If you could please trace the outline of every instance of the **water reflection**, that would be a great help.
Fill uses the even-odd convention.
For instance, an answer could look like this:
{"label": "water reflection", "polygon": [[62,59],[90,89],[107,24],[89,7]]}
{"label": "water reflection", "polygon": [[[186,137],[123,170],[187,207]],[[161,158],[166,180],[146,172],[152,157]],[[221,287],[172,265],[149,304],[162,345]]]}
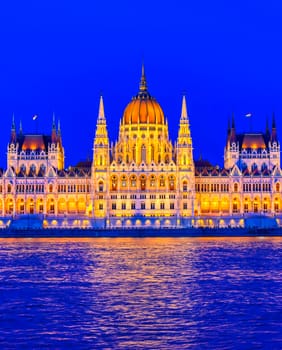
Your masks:
{"label": "water reflection", "polygon": [[0,239],[0,293],[1,297],[0,312],[0,343],[2,348],[23,347],[28,343],[28,348],[71,348],[88,349],[99,348],[122,349],[176,349],[277,348],[281,340],[281,328],[280,311],[282,303],[280,290],[282,286],[281,267],[282,240],[278,238],[231,238],[202,239],[176,238],[161,238],[81,239]]}

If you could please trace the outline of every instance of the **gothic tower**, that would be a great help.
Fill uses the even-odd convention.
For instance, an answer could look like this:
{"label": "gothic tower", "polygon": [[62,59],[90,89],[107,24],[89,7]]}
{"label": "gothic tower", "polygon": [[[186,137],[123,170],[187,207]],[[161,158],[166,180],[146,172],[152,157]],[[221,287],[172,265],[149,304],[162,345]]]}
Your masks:
{"label": "gothic tower", "polygon": [[94,141],[93,154],[92,175],[94,190],[94,194],[93,213],[95,217],[105,218],[107,211],[107,204],[108,182],[109,182],[108,177],[110,159],[109,150],[109,141],[107,129],[107,125],[105,116],[104,109],[103,97],[101,95],[100,99],[98,117],[96,127],[96,131]]}
{"label": "gothic tower", "polygon": [[183,217],[192,216],[194,215],[194,199],[195,195],[194,184],[195,183],[194,176],[194,172],[193,151],[191,134],[188,114],[187,110],[186,99],[183,95],[182,101],[182,105],[176,149],[176,160],[178,173],[179,193],[179,215]]}

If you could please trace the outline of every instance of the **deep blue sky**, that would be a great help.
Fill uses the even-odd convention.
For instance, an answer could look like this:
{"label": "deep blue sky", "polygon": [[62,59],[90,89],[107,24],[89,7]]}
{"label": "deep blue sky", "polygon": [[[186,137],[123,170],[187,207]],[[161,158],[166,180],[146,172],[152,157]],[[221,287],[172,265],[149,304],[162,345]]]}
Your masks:
{"label": "deep blue sky", "polygon": [[1,127],[0,150],[0,166],[6,166],[6,148],[9,138],[12,114],[14,112],[17,126],[22,119],[24,132],[35,132],[35,125],[31,118],[36,112],[40,131],[50,132],[53,111],[60,118],[66,155],[66,165],[74,164],[92,155],[92,147],[98,108],[99,94],[103,93],[110,137],[116,140],[119,121],[128,102],[137,93],[141,70],[141,63],[144,58],[149,90],[161,105],[169,121],[170,135],[173,141],[176,137],[181,107],[181,92],[186,91],[196,159],[200,154],[214,163],[222,164],[228,117],[234,112],[238,131],[249,129],[249,123],[244,114],[252,112],[254,129],[261,130],[265,128],[265,119],[275,110],[279,132],[282,128],[282,1],[250,1],[246,0],[222,1],[198,1],[176,0],[172,2],[156,1],[63,1],[53,0],[21,1],[1,1],[0,8],[0,108]]}

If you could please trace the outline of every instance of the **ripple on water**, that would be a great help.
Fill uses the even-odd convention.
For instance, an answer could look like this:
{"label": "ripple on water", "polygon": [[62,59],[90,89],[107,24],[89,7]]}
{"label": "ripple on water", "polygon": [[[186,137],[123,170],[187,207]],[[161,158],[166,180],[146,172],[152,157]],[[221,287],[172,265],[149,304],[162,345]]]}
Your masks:
{"label": "ripple on water", "polygon": [[65,348],[154,349],[230,349],[235,348],[250,349],[279,349],[281,342],[281,328],[282,288],[281,265],[282,239],[185,239],[181,238],[171,239],[137,239],[125,238],[121,239],[26,239],[0,240],[0,296],[0,342],[1,348]]}

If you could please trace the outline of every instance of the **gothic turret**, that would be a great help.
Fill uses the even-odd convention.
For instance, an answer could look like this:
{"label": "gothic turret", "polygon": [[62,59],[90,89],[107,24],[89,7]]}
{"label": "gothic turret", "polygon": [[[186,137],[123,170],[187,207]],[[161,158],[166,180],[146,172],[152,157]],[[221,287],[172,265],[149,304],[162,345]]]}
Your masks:
{"label": "gothic turret", "polygon": [[13,113],[12,119],[11,134],[10,139],[10,143],[11,143],[15,144],[17,139],[16,131],[15,122],[14,115]]}
{"label": "gothic turret", "polygon": [[179,127],[177,143],[177,164],[181,167],[191,166],[193,162],[192,143],[189,121],[187,110],[186,100],[185,96],[183,96],[182,101],[182,106]]}
{"label": "gothic turret", "polygon": [[57,135],[56,128],[55,119],[55,115],[53,112],[53,117],[52,128],[51,137],[51,141],[52,143],[56,143],[57,141]]}
{"label": "gothic turret", "polygon": [[96,130],[94,141],[94,166],[97,167],[104,167],[109,165],[109,142],[107,128],[106,120],[104,110],[103,96],[100,97],[98,117],[97,121]]}

